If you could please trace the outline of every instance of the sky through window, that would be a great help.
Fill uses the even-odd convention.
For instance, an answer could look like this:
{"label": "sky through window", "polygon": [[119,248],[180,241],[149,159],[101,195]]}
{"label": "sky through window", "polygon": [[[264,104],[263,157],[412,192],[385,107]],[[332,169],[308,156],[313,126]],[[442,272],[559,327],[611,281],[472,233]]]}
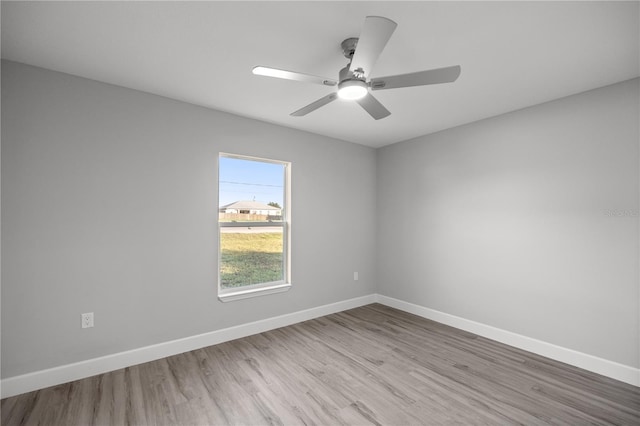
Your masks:
{"label": "sky through window", "polygon": [[284,165],[280,164],[227,157],[221,156],[219,164],[219,206],[223,206],[237,201],[248,200],[261,202],[265,204],[273,201],[283,206],[283,171]]}

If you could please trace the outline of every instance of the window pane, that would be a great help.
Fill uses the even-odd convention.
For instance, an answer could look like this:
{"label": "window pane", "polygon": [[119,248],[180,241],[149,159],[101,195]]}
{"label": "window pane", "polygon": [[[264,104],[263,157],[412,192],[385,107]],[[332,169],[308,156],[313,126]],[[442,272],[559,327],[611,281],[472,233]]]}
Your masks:
{"label": "window pane", "polygon": [[284,236],[282,226],[261,226],[259,227],[220,227],[220,282],[221,288],[229,288],[262,283],[284,281]]}
{"label": "window pane", "polygon": [[228,154],[219,154],[219,209],[218,213],[219,229],[219,296],[228,296],[237,293],[252,292],[278,288],[289,282],[288,227],[286,214],[287,208],[287,183],[290,163],[275,160],[259,159]]}
{"label": "window pane", "polygon": [[281,163],[270,162],[239,158],[221,156],[219,164],[219,222],[241,222],[245,221],[260,222],[281,222],[283,218],[284,196],[284,178],[285,166]]}

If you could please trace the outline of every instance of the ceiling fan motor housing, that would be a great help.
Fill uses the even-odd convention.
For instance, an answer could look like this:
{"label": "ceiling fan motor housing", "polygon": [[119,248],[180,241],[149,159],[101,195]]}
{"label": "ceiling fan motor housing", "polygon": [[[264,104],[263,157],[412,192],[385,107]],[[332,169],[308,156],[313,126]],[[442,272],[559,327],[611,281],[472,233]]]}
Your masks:
{"label": "ceiling fan motor housing", "polygon": [[349,66],[348,64],[346,67],[342,68],[339,72],[339,76],[338,81],[341,82],[348,80],[357,79],[357,77],[350,71]]}

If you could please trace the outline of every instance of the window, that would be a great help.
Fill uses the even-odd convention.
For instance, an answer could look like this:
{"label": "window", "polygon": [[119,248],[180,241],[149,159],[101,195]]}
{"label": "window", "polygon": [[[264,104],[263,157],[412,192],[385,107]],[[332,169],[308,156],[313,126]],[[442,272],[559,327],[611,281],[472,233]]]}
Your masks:
{"label": "window", "polygon": [[227,301],[284,291],[290,289],[289,274],[289,199],[290,163],[221,153],[218,164],[218,200],[219,204],[218,231],[218,279],[219,283],[218,292],[220,300]]}

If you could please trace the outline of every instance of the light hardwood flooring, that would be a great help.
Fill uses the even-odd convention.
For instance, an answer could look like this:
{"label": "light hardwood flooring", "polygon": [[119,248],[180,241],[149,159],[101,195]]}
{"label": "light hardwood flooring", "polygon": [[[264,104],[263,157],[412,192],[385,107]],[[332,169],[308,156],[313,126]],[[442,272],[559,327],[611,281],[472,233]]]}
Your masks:
{"label": "light hardwood flooring", "polygon": [[640,388],[629,385],[378,304],[373,304],[233,341],[2,400],[2,425],[38,424],[45,425],[314,425],[426,425],[595,424],[640,425]]}

